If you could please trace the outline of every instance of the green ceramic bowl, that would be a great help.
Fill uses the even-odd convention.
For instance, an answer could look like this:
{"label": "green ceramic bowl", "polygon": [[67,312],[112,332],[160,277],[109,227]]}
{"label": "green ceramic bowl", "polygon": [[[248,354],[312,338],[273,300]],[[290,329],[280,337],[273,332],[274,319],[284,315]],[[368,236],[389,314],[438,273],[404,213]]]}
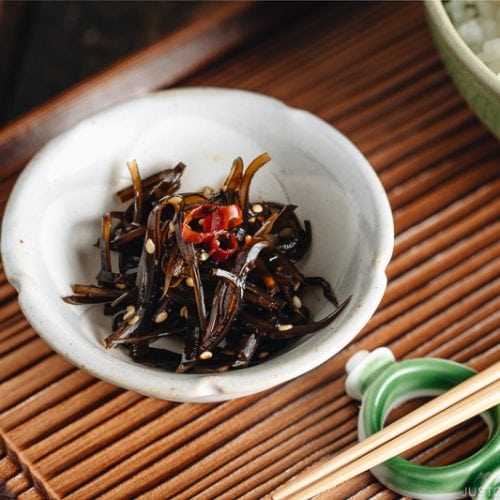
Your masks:
{"label": "green ceramic bowl", "polygon": [[435,45],[453,81],[478,118],[500,139],[500,80],[472,51],[461,38],[451,21],[445,9],[441,0],[426,0],[424,3],[428,22]]}

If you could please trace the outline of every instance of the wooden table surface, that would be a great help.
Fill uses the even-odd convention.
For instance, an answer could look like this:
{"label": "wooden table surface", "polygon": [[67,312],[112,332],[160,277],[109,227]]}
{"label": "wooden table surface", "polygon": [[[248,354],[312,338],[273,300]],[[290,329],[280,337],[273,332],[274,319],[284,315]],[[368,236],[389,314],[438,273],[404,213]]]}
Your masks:
{"label": "wooden table surface", "polygon": [[[388,345],[399,359],[427,356],[450,358],[479,370],[500,359],[500,191],[499,144],[476,119],[452,85],[432,45],[420,3],[347,3],[304,5],[226,3],[145,50],[63,94],[0,131],[0,204],[2,212],[12,185],[27,160],[52,137],[98,109],[160,87],[207,85],[242,88],[265,93],[317,114],[349,136],[374,166],[388,193],[393,211],[396,233],[394,255],[388,269],[389,285],[378,311],[352,344],[324,365],[272,391],[220,404],[179,404],[147,398],[102,382],[71,366],[48,347],[29,326],[18,308],[15,292],[0,274],[0,482],[3,494],[24,499],[67,498],[260,498],[312,463],[355,443],[358,405],[344,394],[344,363],[356,350]],[[420,463],[444,464],[466,457],[485,440],[485,430],[477,419],[407,454]],[[319,497],[326,498],[397,498],[366,473]]]}

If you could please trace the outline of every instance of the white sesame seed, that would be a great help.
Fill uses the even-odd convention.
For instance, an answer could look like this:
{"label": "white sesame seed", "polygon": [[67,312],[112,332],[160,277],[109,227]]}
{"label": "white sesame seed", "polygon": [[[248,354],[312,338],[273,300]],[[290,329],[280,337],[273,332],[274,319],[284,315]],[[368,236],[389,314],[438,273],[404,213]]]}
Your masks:
{"label": "white sesame seed", "polygon": [[297,291],[300,287],[301,283],[298,281],[297,281],[294,286],[294,291]]}
{"label": "white sesame seed", "polygon": [[264,209],[262,205],[257,203],[257,204],[252,205],[251,209],[253,213],[257,214],[262,213]]}
{"label": "white sesame seed", "polygon": [[156,248],[154,243],[152,239],[148,238],[146,241],[145,245],[145,249],[148,254],[154,254]]}
{"label": "white sesame seed", "polygon": [[205,261],[208,260],[209,256],[210,255],[206,252],[201,252],[199,258],[201,261]]}
{"label": "white sesame seed", "polygon": [[166,311],[162,311],[156,315],[154,319],[155,323],[161,323],[167,319],[168,317],[168,312]]}
{"label": "white sesame seed", "polygon": [[292,297],[292,301],[294,308],[299,309],[302,307],[302,303],[299,297],[295,295],[295,296]]}
{"label": "white sesame seed", "polygon": [[194,281],[191,277],[187,277],[185,281],[186,285],[190,287],[194,287]]}
{"label": "white sesame seed", "polygon": [[175,232],[175,226],[172,220],[171,222],[170,220],[169,225],[169,231],[171,232]]}
{"label": "white sesame seed", "polygon": [[212,352],[208,351],[205,351],[201,353],[199,357],[203,360],[208,360],[212,358],[213,356]]}
{"label": "white sesame seed", "polygon": [[255,223],[256,219],[255,217],[250,217],[248,220],[248,222],[252,224]]}
{"label": "white sesame seed", "polygon": [[197,221],[200,226],[202,226],[204,224],[205,220],[204,218],[199,218],[201,219],[197,219],[199,220]]}
{"label": "white sesame seed", "polygon": [[263,351],[259,353],[258,357],[261,359],[265,358],[269,356],[269,352]]}
{"label": "white sesame seed", "polygon": [[212,195],[214,191],[211,187],[207,186],[203,189],[202,194],[205,198],[210,198]]}
{"label": "white sesame seed", "polygon": [[128,322],[129,325],[133,325],[137,323],[140,319],[139,315],[134,315]]}
{"label": "white sesame seed", "polygon": [[285,331],[289,330],[293,328],[293,325],[291,324],[281,324],[277,326],[280,331]]}
{"label": "white sesame seed", "polygon": [[180,314],[181,317],[186,318],[188,317],[188,310],[186,306],[183,306],[180,310],[179,314]]}
{"label": "white sesame seed", "polygon": [[132,318],[135,314],[135,307],[131,305],[126,307],[126,312],[123,317],[123,321],[127,321]]}

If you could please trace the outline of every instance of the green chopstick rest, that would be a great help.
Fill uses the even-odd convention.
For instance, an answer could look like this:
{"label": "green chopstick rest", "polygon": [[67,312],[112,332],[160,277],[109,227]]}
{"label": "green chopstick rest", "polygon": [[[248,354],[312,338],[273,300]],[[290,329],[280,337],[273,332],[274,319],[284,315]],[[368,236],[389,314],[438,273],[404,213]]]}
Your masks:
{"label": "green chopstick rest", "polygon": [[[425,358],[413,359],[397,362],[390,348],[381,347],[371,352],[359,351],[350,358],[346,365],[347,378],[346,383],[346,391],[350,397],[362,401],[358,421],[358,436],[360,441],[381,430],[390,411],[405,402],[415,398],[426,396],[436,396],[448,390],[474,375],[475,371],[463,365],[445,359]],[[448,500],[466,497],[471,497],[477,500],[500,500],[500,404],[480,415],[489,427],[489,438],[482,448],[470,456],[454,464],[433,467],[417,464],[397,456],[371,469],[372,474],[388,488],[398,493],[415,499],[434,500]]]}

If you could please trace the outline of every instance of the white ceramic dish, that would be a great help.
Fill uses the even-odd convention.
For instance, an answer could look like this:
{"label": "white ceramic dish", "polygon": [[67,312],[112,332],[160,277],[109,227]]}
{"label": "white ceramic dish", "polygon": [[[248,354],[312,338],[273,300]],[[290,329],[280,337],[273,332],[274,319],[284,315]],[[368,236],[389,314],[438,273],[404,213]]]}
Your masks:
{"label": "white ceramic dish", "polygon": [[[52,141],[36,155],[21,175],[10,197],[2,225],[2,255],[7,277],[19,293],[20,306],[33,327],[50,346],[75,365],[104,380],[149,396],[176,401],[204,402],[231,399],[264,390],[291,379],[321,364],[348,344],[367,322],[380,302],[386,286],[385,270],[393,249],[393,222],[387,198],[378,178],[362,154],[339,132],[309,113],[291,108],[269,97],[242,91],[206,88],[192,88],[157,93],[125,103],[91,117]],[[102,316],[98,307],[70,306],[60,299],[70,293],[70,283],[92,283],[99,265],[98,251],[92,246],[99,232],[101,214],[117,205],[111,194],[129,183],[126,161],[136,158],[143,176],[181,161],[188,165],[181,191],[198,189],[206,185],[219,186],[235,157],[242,156],[245,164],[266,150],[273,161],[256,175],[252,188],[251,200],[267,199],[292,202],[299,206],[299,215],[313,221],[313,246],[302,267],[306,274],[324,276],[330,281],[341,301],[352,293],[352,301],[332,325],[315,335],[302,339],[293,347],[260,365],[242,370],[216,374],[174,374],[136,364],[118,349],[105,352],[101,341],[109,332],[109,319]],[[318,299],[312,307],[316,318],[323,317],[332,307]]]}

